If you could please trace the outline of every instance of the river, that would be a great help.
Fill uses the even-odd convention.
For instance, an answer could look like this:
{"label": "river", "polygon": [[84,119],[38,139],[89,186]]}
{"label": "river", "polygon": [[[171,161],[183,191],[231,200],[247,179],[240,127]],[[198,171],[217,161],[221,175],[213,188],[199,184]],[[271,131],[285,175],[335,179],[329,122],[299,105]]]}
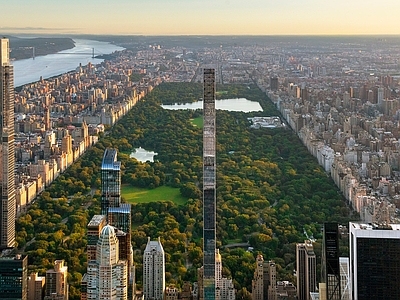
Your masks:
{"label": "river", "polygon": [[75,47],[67,50],[61,51],[56,54],[51,54],[43,56],[39,56],[34,59],[26,59],[14,61],[12,63],[14,67],[14,86],[17,87],[29,83],[39,81],[40,77],[47,78],[59,75],[76,69],[80,65],[78,64],[86,65],[90,62],[93,64],[101,63],[104,59],[92,58],[92,49],[95,48],[95,55],[109,54],[114,52],[123,50],[124,48],[105,42],[82,39],[73,39],[75,43]]}

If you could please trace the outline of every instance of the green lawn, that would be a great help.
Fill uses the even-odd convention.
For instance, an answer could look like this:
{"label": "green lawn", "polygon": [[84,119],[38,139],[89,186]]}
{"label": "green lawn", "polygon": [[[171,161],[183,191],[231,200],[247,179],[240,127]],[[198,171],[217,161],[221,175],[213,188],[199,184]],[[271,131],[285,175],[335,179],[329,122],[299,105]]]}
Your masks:
{"label": "green lawn", "polygon": [[202,116],[200,117],[196,117],[198,118],[191,119],[192,124],[200,128],[204,127],[203,126],[203,118]]}
{"label": "green lawn", "polygon": [[171,201],[178,205],[182,205],[185,204],[187,199],[182,196],[180,192],[179,188],[175,188],[164,186],[159,187],[154,189],[147,189],[143,188],[133,187],[129,185],[122,185],[121,190],[122,196],[127,202],[132,203],[146,203],[158,201]]}
{"label": "green lawn", "polygon": [[214,93],[217,95],[223,95],[228,94],[228,91],[218,91]]}

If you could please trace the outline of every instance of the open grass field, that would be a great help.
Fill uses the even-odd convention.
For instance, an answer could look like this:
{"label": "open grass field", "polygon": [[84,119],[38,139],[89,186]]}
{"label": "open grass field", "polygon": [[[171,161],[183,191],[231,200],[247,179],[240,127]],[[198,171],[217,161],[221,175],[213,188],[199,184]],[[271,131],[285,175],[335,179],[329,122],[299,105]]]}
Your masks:
{"label": "open grass field", "polygon": [[228,91],[216,91],[215,94],[218,95],[224,95],[228,94]]}
{"label": "open grass field", "polygon": [[196,117],[198,118],[191,119],[192,124],[200,128],[203,128],[203,118],[202,116],[200,117]]}
{"label": "open grass field", "polygon": [[171,201],[178,205],[182,205],[185,204],[187,199],[181,196],[179,188],[175,188],[164,186],[159,187],[154,189],[147,189],[143,188],[133,187],[129,185],[122,185],[121,189],[122,197],[129,203],[146,203],[160,201]]}

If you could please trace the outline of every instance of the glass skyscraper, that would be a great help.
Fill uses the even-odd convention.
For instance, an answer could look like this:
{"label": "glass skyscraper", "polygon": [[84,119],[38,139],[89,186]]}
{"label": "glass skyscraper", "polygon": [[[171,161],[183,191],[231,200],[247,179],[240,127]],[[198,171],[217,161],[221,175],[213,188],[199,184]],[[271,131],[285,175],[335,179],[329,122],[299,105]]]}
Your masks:
{"label": "glass skyscraper", "polygon": [[204,275],[203,279],[204,299],[209,300],[214,300],[216,296],[216,263],[215,259],[216,245],[216,180],[215,133],[215,69],[204,69],[204,93],[203,112],[204,116],[203,135],[203,259]]}
{"label": "glass skyscraper", "polygon": [[121,203],[121,162],[117,161],[117,150],[115,149],[107,148],[104,153],[101,169],[101,182],[102,186],[101,209],[101,214],[106,216],[107,223],[115,228],[116,237],[119,241],[119,259],[128,261],[128,280],[129,284],[128,291],[128,298],[132,299],[135,292],[135,268],[133,264],[133,252],[131,242],[131,205],[127,203]]}
{"label": "glass skyscraper", "polygon": [[121,189],[121,163],[117,159],[117,150],[113,149],[107,148],[104,153],[101,169],[101,182],[102,186],[101,209],[101,215],[108,215],[108,209],[111,207],[119,207],[120,205],[121,197],[120,193]]}
{"label": "glass skyscraper", "polygon": [[0,206],[0,248],[4,249],[14,247],[15,243],[15,222],[16,208],[14,171],[15,167],[14,132],[14,81],[13,67],[10,63],[9,54],[9,40],[3,37],[0,41],[0,133],[1,137],[0,158],[0,187],[1,191]]}
{"label": "glass skyscraper", "polygon": [[383,300],[400,299],[400,224],[394,224],[386,225],[349,223],[350,235],[350,275],[352,295],[352,300],[362,300],[366,299]]}
{"label": "glass skyscraper", "polygon": [[27,296],[28,274],[28,257],[24,255],[18,255],[14,257],[0,258],[0,299],[17,300],[26,300]]}

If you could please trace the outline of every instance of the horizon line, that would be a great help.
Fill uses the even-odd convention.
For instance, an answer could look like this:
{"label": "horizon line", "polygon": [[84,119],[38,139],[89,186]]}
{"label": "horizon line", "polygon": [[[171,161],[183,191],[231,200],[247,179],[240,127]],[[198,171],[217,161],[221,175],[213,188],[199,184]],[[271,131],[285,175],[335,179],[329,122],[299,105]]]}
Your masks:
{"label": "horizon line", "polygon": [[310,36],[319,37],[338,37],[361,36],[400,36],[400,33],[359,33],[339,34],[341,33],[333,34],[316,34],[312,33],[296,34],[238,34],[155,34],[133,33],[118,33],[114,34],[98,33],[68,33],[62,32],[58,33],[50,32],[46,33],[42,32],[12,32],[8,33],[4,33],[0,35],[39,35],[75,35],[104,36],[138,36],[161,37],[175,37],[179,36],[188,37],[246,37],[288,37],[299,36],[303,37],[305,36],[312,37]]}

